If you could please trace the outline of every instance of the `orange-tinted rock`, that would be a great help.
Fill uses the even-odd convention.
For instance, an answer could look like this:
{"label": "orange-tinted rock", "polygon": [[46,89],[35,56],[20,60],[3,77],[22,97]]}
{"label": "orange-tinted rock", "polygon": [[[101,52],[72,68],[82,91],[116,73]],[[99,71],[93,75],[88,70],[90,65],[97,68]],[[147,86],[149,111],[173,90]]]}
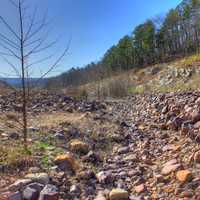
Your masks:
{"label": "orange-tinted rock", "polygon": [[60,169],[64,170],[68,170],[68,169],[73,171],[76,172],[79,168],[78,162],[77,161],[74,157],[74,156],[69,153],[66,154],[57,156],[54,161],[55,163],[56,164],[57,164]]}
{"label": "orange-tinted rock", "polygon": [[87,145],[86,143],[79,140],[73,140],[72,142],[71,140],[70,147],[73,152],[88,153],[89,149],[88,143]]}
{"label": "orange-tinted rock", "polygon": [[181,182],[185,182],[190,181],[192,177],[192,173],[188,170],[181,170],[177,172],[176,175],[177,180]]}

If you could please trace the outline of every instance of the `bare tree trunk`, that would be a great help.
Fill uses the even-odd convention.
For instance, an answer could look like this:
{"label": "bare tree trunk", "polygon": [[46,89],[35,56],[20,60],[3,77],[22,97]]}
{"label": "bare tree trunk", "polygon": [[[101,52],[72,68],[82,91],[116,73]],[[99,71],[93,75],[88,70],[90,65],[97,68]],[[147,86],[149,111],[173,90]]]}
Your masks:
{"label": "bare tree trunk", "polygon": [[[0,15],[0,24],[4,25],[7,31],[12,34],[15,38],[15,40],[12,40],[5,34],[0,33],[0,46],[3,50],[2,53],[0,49],[0,55],[7,64],[13,69],[17,76],[21,79],[22,89],[20,92],[21,101],[22,105],[22,117],[20,125],[20,129],[23,134],[23,143],[26,150],[28,149],[28,142],[27,144],[28,133],[27,129],[28,125],[28,113],[27,113],[29,101],[30,84],[29,83],[29,72],[30,68],[52,58],[52,55],[42,58],[38,60],[34,61],[35,54],[39,54],[54,46],[56,43],[56,41],[51,42],[47,42],[47,40],[45,28],[47,24],[46,14],[42,20],[36,19],[36,8],[32,16],[26,15],[28,7],[29,6],[25,5],[26,0],[20,0],[12,1],[14,0],[9,0],[12,6],[16,7],[19,18],[19,34],[17,29],[16,31],[14,25],[10,25],[4,17]],[[41,76],[37,81],[36,84],[56,68],[57,68],[60,62],[66,54],[69,48],[68,46],[63,52],[47,70]],[[19,66],[15,63],[11,62],[7,57],[12,57],[16,60],[20,63]],[[30,64],[26,63],[27,59],[32,57]],[[45,33],[45,37],[41,36],[41,32]],[[27,24],[24,22],[29,19]]]}
{"label": "bare tree trunk", "polygon": [[24,146],[26,150],[27,148],[27,107],[26,90],[25,76],[24,57],[24,39],[23,24],[22,13],[21,4],[21,0],[19,0],[19,6],[20,22],[20,30],[21,34],[20,41],[20,47],[21,59],[21,63],[22,83],[22,93],[23,104],[22,108],[23,120],[23,130],[24,142]]}

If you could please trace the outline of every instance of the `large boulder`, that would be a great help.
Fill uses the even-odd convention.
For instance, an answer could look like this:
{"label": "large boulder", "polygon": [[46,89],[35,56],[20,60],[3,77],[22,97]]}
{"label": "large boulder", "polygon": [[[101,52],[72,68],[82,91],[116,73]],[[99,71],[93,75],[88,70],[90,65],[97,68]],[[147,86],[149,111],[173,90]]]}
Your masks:
{"label": "large boulder", "polygon": [[40,193],[44,187],[44,185],[39,183],[32,183],[30,184],[24,189],[23,194],[23,199],[26,200],[37,200],[39,196]]}

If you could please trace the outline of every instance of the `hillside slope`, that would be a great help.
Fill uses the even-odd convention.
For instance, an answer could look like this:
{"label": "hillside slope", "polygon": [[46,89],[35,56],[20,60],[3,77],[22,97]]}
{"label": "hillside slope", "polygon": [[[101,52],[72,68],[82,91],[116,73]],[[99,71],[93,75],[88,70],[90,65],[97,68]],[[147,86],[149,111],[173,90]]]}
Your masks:
{"label": "hillside slope", "polygon": [[145,67],[141,69],[136,69],[121,73],[119,75],[113,76],[109,78],[87,84],[79,87],[79,91],[86,90],[90,96],[97,96],[99,92],[102,98],[105,97],[121,97],[137,93],[157,93],[187,91],[194,90],[198,90],[200,87],[200,55],[195,55],[179,59],[168,63],[158,64],[151,66]]}

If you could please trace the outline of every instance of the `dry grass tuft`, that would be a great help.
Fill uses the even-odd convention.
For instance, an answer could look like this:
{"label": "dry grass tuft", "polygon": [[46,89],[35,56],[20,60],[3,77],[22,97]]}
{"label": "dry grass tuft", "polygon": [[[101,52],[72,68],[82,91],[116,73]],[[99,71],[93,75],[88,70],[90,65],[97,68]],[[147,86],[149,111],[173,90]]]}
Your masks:
{"label": "dry grass tuft", "polygon": [[178,64],[180,67],[186,67],[184,68],[190,67],[197,66],[195,65],[200,65],[200,54],[195,54],[197,55],[193,55],[189,57],[187,57],[179,61]]}

